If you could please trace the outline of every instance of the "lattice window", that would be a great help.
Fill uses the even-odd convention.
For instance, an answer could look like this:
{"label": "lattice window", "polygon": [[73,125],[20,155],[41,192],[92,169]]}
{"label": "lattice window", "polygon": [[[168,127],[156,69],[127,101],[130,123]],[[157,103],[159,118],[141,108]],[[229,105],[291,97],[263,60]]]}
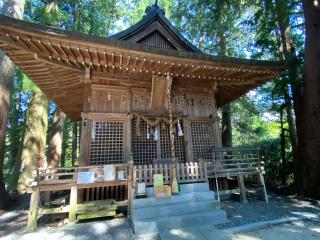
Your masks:
{"label": "lattice window", "polygon": [[139,41],[138,42],[138,43],[150,46],[154,46],[156,47],[163,48],[176,49],[162,34],[157,31],[154,32],[145,37]]}
{"label": "lattice window", "polygon": [[112,164],[123,163],[123,138],[124,126],[123,122],[101,122],[93,121],[91,126],[91,135],[89,155],[89,164],[92,165]]}
{"label": "lattice window", "polygon": [[[161,127],[162,123],[161,122],[160,131],[160,142],[161,154],[161,158],[166,159],[171,159],[171,150],[170,133],[170,129],[169,125],[166,125],[166,128]],[[183,136],[178,136],[177,132],[176,134],[175,132],[175,142],[174,140],[175,146],[175,156],[177,161],[182,163],[186,162],[185,155],[184,141]],[[181,128],[183,129],[182,123],[180,121]],[[177,126],[176,127],[176,131],[178,131]]]}
{"label": "lattice window", "polygon": [[154,161],[152,160],[157,158],[157,144],[155,140],[150,135],[150,139],[147,139],[146,132],[147,134],[147,125],[144,121],[140,121],[140,135],[139,137],[136,133],[136,119],[134,119],[132,125],[132,145],[133,159],[135,164],[141,165],[145,164],[149,164],[153,162]]}
{"label": "lattice window", "polygon": [[191,122],[191,130],[193,149],[194,157],[196,161],[198,158],[202,158],[205,160],[212,160],[212,155],[209,150],[210,148],[215,146],[214,137],[214,128],[213,123],[209,122]]}
{"label": "lattice window", "polygon": [[[161,121],[158,127],[159,131],[159,140],[157,141],[154,140],[154,136],[150,136],[150,139],[147,139],[147,124],[142,119],[140,122],[140,136],[137,136],[136,131],[136,120],[134,117],[132,125],[132,147],[134,163],[139,165],[146,164],[152,164],[155,159],[171,159],[171,153],[170,132],[168,123],[164,129]],[[177,161],[181,162],[185,162],[185,154],[184,141],[183,136],[179,137],[176,132],[175,137],[175,153]],[[182,128],[183,129],[182,123],[180,123]]]}

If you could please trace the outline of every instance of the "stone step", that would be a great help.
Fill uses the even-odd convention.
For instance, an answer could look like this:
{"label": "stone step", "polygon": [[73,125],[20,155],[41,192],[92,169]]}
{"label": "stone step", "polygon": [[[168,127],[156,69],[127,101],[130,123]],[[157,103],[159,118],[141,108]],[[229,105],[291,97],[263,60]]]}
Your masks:
{"label": "stone step", "polygon": [[206,200],[202,201],[194,201],[174,204],[155,206],[134,209],[132,213],[132,217],[133,221],[141,220],[151,218],[163,217],[178,216],[180,215],[196,213],[205,212],[209,210],[213,210],[218,209],[220,208],[220,204],[218,201],[214,200]]}
{"label": "stone step", "polygon": [[[180,193],[178,194],[185,194],[195,192],[206,192],[210,191],[208,182],[204,182],[200,183],[196,183],[180,184]],[[153,191],[153,187],[147,187],[146,189],[148,197],[154,197]]]}
{"label": "stone step", "polygon": [[151,235],[157,234],[162,231],[170,231],[170,229],[174,229],[186,227],[191,227],[207,225],[209,223],[212,225],[224,223],[228,222],[226,212],[222,210],[212,210],[214,209],[204,212],[196,213],[177,216],[152,218],[135,221],[132,222],[133,228],[136,236]]}
{"label": "stone step", "polygon": [[154,197],[135,199],[132,202],[132,207],[134,210],[140,208],[169,205],[180,204],[187,202],[207,201],[211,201],[215,199],[214,197],[214,193],[210,191],[206,191],[208,192],[194,192],[175,195],[169,198],[157,199]]}

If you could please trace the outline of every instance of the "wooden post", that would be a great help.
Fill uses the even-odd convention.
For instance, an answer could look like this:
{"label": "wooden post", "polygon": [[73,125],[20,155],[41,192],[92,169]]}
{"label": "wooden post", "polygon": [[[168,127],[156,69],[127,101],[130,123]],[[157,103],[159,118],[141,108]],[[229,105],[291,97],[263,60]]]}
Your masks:
{"label": "wooden post", "polygon": [[90,126],[90,122],[85,114],[90,111],[90,97],[91,93],[90,88],[90,84],[86,82],[84,84],[83,103],[82,123],[81,131],[80,148],[80,157],[79,166],[83,166],[88,165],[88,156],[89,148],[88,143],[90,143],[90,138],[89,140],[90,134],[89,135]]}
{"label": "wooden post", "polygon": [[128,117],[126,123],[127,123],[126,126],[126,143],[125,162],[127,163],[131,160],[130,157],[132,150],[132,120],[133,116],[132,114],[128,114]]}
{"label": "wooden post", "polygon": [[28,215],[27,231],[32,231],[36,229],[37,227],[37,222],[38,214],[40,199],[40,191],[38,187],[34,187],[33,190],[30,201],[30,205]]}
{"label": "wooden post", "polygon": [[243,175],[239,173],[238,174],[238,183],[240,190],[240,202],[242,203],[246,203],[248,202],[247,198],[245,185],[244,182]]}
{"label": "wooden post", "polygon": [[78,195],[78,190],[77,185],[73,185],[71,188],[70,200],[69,217],[69,222],[75,222],[76,220],[77,203],[79,202],[77,201]]}
{"label": "wooden post", "polygon": [[186,162],[193,162],[194,160],[193,145],[192,141],[191,128],[191,122],[189,118],[189,117],[187,118],[183,118],[184,136],[185,141],[185,146]]}
{"label": "wooden post", "polygon": [[215,94],[217,90],[217,86],[216,83],[215,83],[212,88],[212,97],[213,115],[212,113],[214,128],[214,137],[215,145],[218,147],[222,147],[222,143],[221,134],[219,126],[219,118],[217,112],[217,107],[216,103]]}
{"label": "wooden post", "polygon": [[265,183],[264,178],[262,173],[257,174],[259,175],[259,181],[261,185],[262,189],[262,196],[261,196],[264,200],[267,204],[268,203],[268,199]]}
{"label": "wooden post", "polygon": [[132,153],[130,153],[128,165],[128,169],[127,184],[127,196],[128,200],[127,213],[127,218],[129,218],[131,216],[132,212],[131,205],[132,207],[132,200],[133,196],[132,192],[133,184],[133,160]]}

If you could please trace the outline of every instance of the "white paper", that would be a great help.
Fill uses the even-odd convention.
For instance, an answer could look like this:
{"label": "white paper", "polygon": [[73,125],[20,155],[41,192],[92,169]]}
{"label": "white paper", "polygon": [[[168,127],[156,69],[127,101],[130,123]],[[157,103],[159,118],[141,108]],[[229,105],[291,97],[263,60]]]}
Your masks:
{"label": "white paper", "polygon": [[77,184],[87,184],[94,183],[94,177],[95,173],[93,172],[78,172],[77,180]]}
{"label": "white paper", "polygon": [[146,191],[145,187],[145,183],[138,183],[137,189],[137,193],[138,195],[145,194],[145,189]]}
{"label": "white paper", "polygon": [[115,166],[113,165],[104,165],[104,181],[114,181],[115,179],[116,174],[115,170]]}
{"label": "white paper", "polygon": [[159,139],[159,134],[158,127],[155,128],[154,137],[154,141],[158,141]]}
{"label": "white paper", "polygon": [[177,123],[178,129],[178,135],[179,137],[183,136],[183,132],[179,121],[178,119],[178,125]]}
{"label": "white paper", "polygon": [[117,174],[117,179],[120,180],[125,180],[125,171],[121,170],[122,171],[118,171]]}

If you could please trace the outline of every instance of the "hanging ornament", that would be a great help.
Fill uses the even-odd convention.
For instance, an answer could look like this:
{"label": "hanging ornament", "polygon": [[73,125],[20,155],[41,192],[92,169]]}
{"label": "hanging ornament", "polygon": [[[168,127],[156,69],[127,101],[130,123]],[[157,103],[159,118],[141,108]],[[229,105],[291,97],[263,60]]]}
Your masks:
{"label": "hanging ornament", "polygon": [[158,127],[155,127],[154,136],[154,141],[158,141],[159,139],[159,132]]}
{"label": "hanging ornament", "polygon": [[178,135],[179,137],[183,136],[183,132],[179,121],[179,119],[177,124],[178,130]]}
{"label": "hanging ornament", "polygon": [[151,126],[150,129],[150,136],[154,136],[154,130]]}
{"label": "hanging ornament", "polygon": [[150,139],[149,126],[147,123],[147,135],[146,136],[148,140]]}

